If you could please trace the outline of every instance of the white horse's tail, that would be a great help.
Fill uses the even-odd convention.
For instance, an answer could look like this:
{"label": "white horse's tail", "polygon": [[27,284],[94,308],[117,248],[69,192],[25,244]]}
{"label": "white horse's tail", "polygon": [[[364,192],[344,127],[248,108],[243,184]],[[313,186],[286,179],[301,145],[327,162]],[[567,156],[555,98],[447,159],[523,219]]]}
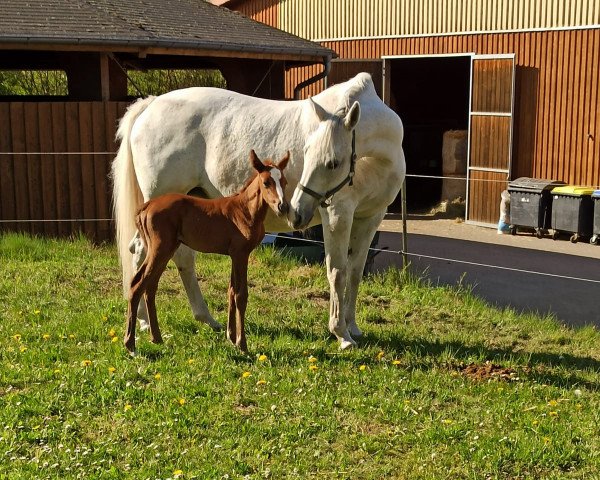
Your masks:
{"label": "white horse's tail", "polygon": [[113,213],[116,224],[116,239],[123,276],[123,292],[127,295],[133,271],[131,257],[128,246],[136,231],[135,220],[136,211],[143,202],[143,197],[138,182],[133,163],[133,157],[130,142],[130,134],[135,121],[154,99],[156,97],[149,97],[144,99],[139,99],[129,107],[120,121],[116,136],[120,143],[120,147],[112,165],[113,191]]}

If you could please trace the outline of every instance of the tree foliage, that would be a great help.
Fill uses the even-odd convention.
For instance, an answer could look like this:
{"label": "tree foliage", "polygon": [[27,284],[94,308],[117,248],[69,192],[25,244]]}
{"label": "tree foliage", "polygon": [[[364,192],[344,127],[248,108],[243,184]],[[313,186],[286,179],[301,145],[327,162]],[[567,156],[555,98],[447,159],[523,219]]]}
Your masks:
{"label": "tree foliage", "polygon": [[[195,86],[211,86],[225,88],[226,84],[225,79],[218,70],[150,70],[146,71],[128,71],[128,95],[133,96],[158,95],[172,90]],[[0,95],[47,96],[68,96],[68,85],[66,73],[62,71],[35,71],[0,71]]]}

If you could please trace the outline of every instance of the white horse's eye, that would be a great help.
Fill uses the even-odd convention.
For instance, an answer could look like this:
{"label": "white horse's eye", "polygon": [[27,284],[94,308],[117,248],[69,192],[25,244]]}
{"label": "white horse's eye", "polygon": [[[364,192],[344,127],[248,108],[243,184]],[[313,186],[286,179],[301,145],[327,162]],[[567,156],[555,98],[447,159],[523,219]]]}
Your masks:
{"label": "white horse's eye", "polygon": [[334,170],[335,169],[339,166],[340,162],[336,159],[337,160],[334,160],[326,162],[326,168],[330,170]]}

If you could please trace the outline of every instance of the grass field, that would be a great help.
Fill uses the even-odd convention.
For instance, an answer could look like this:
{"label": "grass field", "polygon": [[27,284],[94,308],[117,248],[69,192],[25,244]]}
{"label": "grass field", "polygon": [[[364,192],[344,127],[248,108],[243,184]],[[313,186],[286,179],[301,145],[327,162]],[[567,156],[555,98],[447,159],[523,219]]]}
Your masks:
{"label": "grass field", "polygon": [[[220,335],[194,321],[174,266],[162,278],[157,304],[165,345],[152,345],[143,331],[138,340],[138,357],[130,358],[121,345],[125,310],[115,249],[111,246],[93,246],[81,238],[71,241],[40,240],[18,235],[0,236],[0,479],[84,478],[89,479],[149,478],[250,479],[600,479],[600,334],[591,327],[571,331],[550,319],[490,308],[463,288],[433,288],[396,270],[368,279],[361,285],[358,317],[365,334],[356,350],[341,352],[327,333],[328,287],[323,268],[303,265],[269,248],[260,249],[251,257],[247,330],[250,355],[242,356]],[[221,322],[225,321],[229,259],[222,257],[200,255],[196,266],[210,308]]]}

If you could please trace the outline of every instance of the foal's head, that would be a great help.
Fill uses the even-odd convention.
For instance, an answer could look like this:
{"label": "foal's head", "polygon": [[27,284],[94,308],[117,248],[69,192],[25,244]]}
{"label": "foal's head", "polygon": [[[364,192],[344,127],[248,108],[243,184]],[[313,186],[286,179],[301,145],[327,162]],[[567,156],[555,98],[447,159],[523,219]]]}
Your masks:
{"label": "foal's head", "polygon": [[276,164],[267,160],[265,164],[258,158],[254,150],[250,151],[250,161],[253,167],[258,173],[259,181],[258,183],[262,197],[272,210],[279,216],[287,214],[289,207],[287,200],[284,197],[284,193],[287,182],[283,172],[290,158],[289,150],[284,157]]}

